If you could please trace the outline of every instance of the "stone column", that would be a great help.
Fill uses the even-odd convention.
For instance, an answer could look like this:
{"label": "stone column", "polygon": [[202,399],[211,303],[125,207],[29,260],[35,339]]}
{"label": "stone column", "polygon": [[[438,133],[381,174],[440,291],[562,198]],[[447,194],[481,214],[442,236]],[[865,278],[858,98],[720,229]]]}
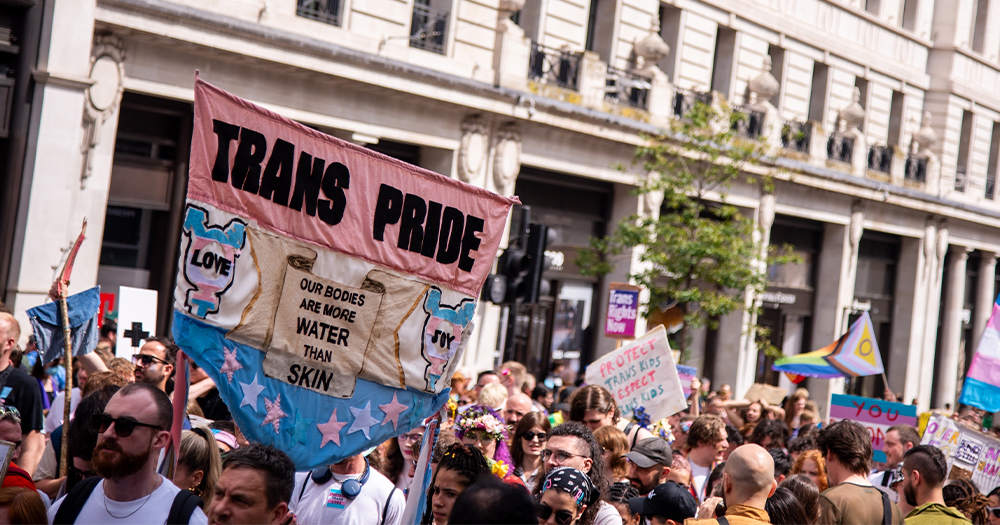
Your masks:
{"label": "stone column", "polygon": [[893,356],[902,349],[906,349],[905,360],[890,359],[888,375],[895,391],[899,388],[897,378],[903,373],[903,395],[906,403],[915,398],[921,389],[921,364],[925,340],[927,312],[930,301],[929,289],[934,273],[938,230],[936,221],[929,217],[925,223],[924,235],[922,239],[912,240],[908,238],[903,239],[897,271],[897,282],[894,300],[893,331]]}
{"label": "stone column", "polygon": [[[756,324],[757,315],[755,310],[759,305],[759,298],[754,294],[748,291],[746,295],[745,309],[742,316],[742,328],[739,343],[740,350],[736,362],[737,376],[733,385],[734,393],[741,395],[752,386],[755,381],[757,368],[758,352],[755,335],[752,329]],[[757,259],[753,264],[757,265],[761,271],[766,271],[766,262],[767,248],[769,244],[770,232],[774,219],[776,197],[772,194],[761,195],[756,215],[756,220],[758,227],[753,236],[760,242],[761,251]],[[725,363],[717,361],[716,368],[722,366],[731,367],[731,362]]]}
{"label": "stone column", "polygon": [[978,343],[982,336],[989,319],[992,314],[996,297],[995,282],[995,276],[998,254],[994,252],[981,252],[978,275],[976,303],[973,319],[973,339],[969,344],[974,343],[978,348]]}
{"label": "stone column", "polygon": [[928,261],[928,268],[930,276],[928,281],[927,310],[924,322],[924,331],[922,356],[919,361],[920,365],[919,383],[915,386],[918,402],[918,411],[925,411],[929,409],[932,390],[930,387],[933,381],[936,346],[941,303],[942,280],[944,267],[944,257],[949,246],[949,233],[946,223],[942,220],[938,225],[933,264]]}
{"label": "stone column", "polygon": [[970,249],[960,246],[952,246],[949,251],[948,280],[945,294],[944,315],[941,333],[941,353],[940,366],[936,374],[938,381],[935,390],[935,406],[942,407],[946,404],[954,405],[959,371],[958,369],[962,330],[962,312],[965,300],[965,287],[967,260]]}

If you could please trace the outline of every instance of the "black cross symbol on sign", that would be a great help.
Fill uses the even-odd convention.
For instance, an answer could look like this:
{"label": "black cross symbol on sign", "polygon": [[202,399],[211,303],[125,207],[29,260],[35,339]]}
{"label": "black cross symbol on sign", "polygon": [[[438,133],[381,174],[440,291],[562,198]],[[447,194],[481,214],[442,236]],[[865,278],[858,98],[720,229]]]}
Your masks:
{"label": "black cross symbol on sign", "polygon": [[141,322],[132,322],[131,329],[124,330],[123,334],[126,338],[131,340],[131,346],[138,349],[140,341],[146,339],[150,336],[149,332],[143,331]]}

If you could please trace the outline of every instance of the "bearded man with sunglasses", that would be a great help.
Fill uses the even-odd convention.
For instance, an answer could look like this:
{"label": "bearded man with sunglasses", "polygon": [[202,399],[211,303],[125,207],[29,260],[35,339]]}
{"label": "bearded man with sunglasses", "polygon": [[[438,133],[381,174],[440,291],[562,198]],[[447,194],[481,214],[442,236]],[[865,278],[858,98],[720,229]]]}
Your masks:
{"label": "bearded man with sunglasses", "polygon": [[558,467],[572,467],[586,474],[601,496],[600,501],[594,504],[599,506],[593,521],[594,525],[622,525],[621,515],[616,508],[606,500],[610,491],[608,481],[604,473],[604,464],[601,446],[588,428],[579,422],[570,421],[553,428],[541,454],[542,463],[534,491],[536,495],[540,493],[542,483],[547,472]]}
{"label": "bearded man with sunglasses", "polygon": [[[172,416],[172,405],[165,393],[154,386],[144,383],[136,383],[125,386],[110,399],[102,413],[95,416],[93,423],[99,434],[92,458],[92,468],[102,479],[90,478],[79,483],[65,496],[52,505],[47,514],[52,524],[73,523],[127,524],[172,522],[176,520],[191,524],[207,524],[207,516],[196,506],[191,494],[178,488],[156,471],[160,451],[169,445]],[[183,514],[171,513],[174,508],[186,509],[187,517]]]}
{"label": "bearded man with sunglasses", "polygon": [[169,379],[173,376],[175,359],[178,348],[170,339],[158,337],[152,337],[143,344],[138,353],[133,356],[133,362],[136,366],[135,371],[135,382],[153,385],[166,393]]}

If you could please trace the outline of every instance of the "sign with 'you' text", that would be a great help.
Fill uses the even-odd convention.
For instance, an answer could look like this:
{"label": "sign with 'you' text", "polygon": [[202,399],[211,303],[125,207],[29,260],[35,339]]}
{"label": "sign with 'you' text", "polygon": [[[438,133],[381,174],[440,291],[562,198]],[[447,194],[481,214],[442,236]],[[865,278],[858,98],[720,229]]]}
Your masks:
{"label": "sign with 'you' text", "polygon": [[187,201],[183,223],[173,329],[178,344],[214,380],[241,430],[250,440],[272,444],[289,453],[299,470],[330,464],[411,429],[446,402],[449,381],[472,331],[478,293],[492,266],[512,200],[333,138],[224,92],[198,79],[195,86],[195,111]]}

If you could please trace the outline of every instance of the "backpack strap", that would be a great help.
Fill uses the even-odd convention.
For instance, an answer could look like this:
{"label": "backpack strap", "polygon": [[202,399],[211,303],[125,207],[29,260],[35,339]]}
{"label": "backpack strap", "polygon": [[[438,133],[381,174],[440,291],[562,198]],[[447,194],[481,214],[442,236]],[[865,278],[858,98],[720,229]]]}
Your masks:
{"label": "backpack strap", "polygon": [[381,521],[381,525],[385,525],[387,518],[388,507],[394,494],[398,489],[394,487],[393,488],[388,497],[384,505]]}
{"label": "backpack strap", "polygon": [[101,479],[95,476],[86,478],[75,485],[69,492],[63,500],[53,520],[53,525],[71,525],[75,522],[80,512]]}
{"label": "backpack strap", "polygon": [[721,516],[719,517],[718,517],[716,521],[717,521],[719,525],[729,525],[729,523],[726,517],[725,516]]}
{"label": "backpack strap", "polygon": [[186,489],[181,489],[175,496],[169,511],[166,522],[167,525],[188,525],[193,512],[204,504],[201,498]]}
{"label": "backpack strap", "polygon": [[312,477],[314,471],[311,470],[305,478],[299,495],[296,501],[300,501],[304,494],[304,492],[309,481]]}
{"label": "backpack strap", "polygon": [[891,503],[887,494],[883,491],[879,490],[878,492],[882,495],[883,514],[883,525],[892,525],[892,512]]}

